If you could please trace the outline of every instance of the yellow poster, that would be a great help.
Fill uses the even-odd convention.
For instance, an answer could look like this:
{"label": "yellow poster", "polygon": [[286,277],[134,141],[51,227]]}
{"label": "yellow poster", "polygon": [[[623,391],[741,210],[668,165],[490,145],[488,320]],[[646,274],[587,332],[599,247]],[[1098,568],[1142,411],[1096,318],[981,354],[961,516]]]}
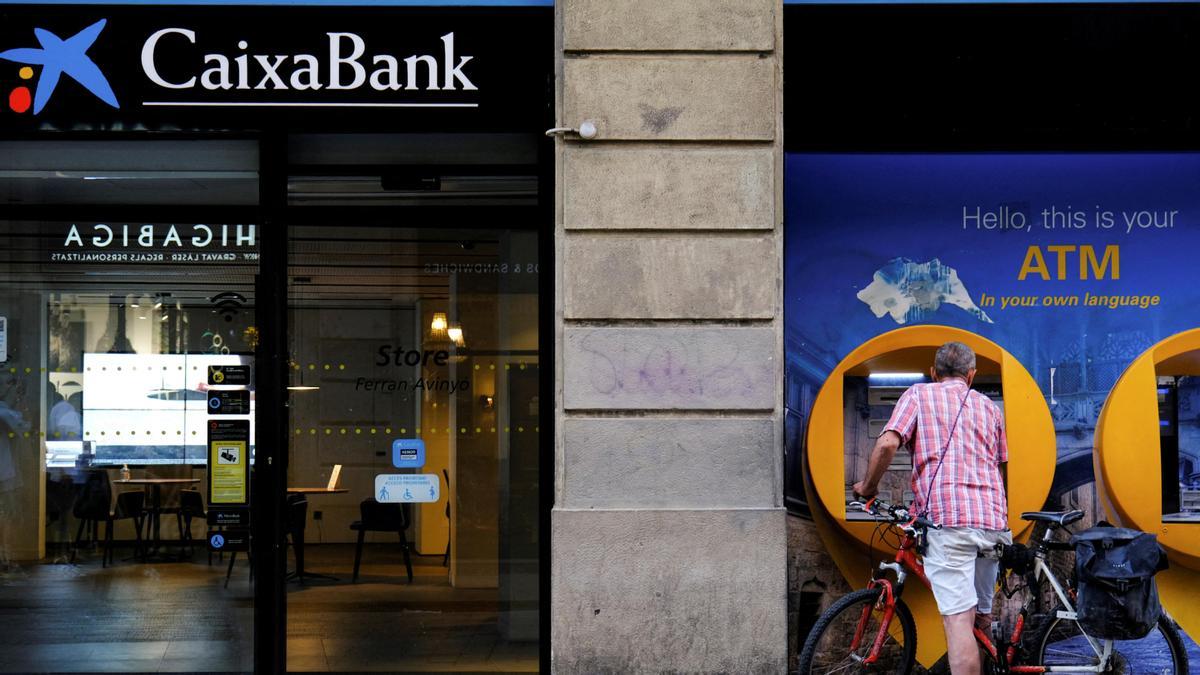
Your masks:
{"label": "yellow poster", "polygon": [[211,471],[210,504],[247,504],[247,453],[247,441],[211,440],[210,445],[209,471]]}

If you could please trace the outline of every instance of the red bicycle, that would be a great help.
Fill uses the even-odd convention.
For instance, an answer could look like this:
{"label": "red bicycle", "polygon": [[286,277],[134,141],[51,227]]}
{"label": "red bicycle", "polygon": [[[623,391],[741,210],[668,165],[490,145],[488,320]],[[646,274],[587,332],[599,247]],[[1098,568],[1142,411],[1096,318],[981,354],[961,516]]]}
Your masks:
{"label": "red bicycle", "polygon": [[[1023,576],[1028,593],[1008,635],[995,639],[976,627],[974,634],[984,657],[982,672],[989,675],[1054,672],[1187,675],[1188,659],[1182,639],[1173,622],[1164,614],[1152,632],[1141,640],[1119,641],[1098,639],[1085,633],[1076,620],[1073,588],[1062,583],[1045,560],[1050,550],[1071,550],[1070,545],[1052,540],[1055,532],[1083,518],[1083,511],[1022,513],[1024,520],[1045,523],[1046,531],[1031,547],[1015,544],[1007,548],[1001,562],[1002,589],[1009,598],[1008,573]],[[913,616],[901,598],[907,576],[911,573],[929,588],[919,555],[924,549],[927,529],[940,527],[903,507],[872,499],[866,503],[853,502],[847,507],[865,512],[881,523],[879,533],[884,540],[889,529],[900,531],[893,561],[880,563],[867,587],[840,598],[821,615],[809,634],[799,657],[799,674],[910,673],[915,663],[917,633]],[[1043,581],[1050,585],[1058,604],[1049,612],[1036,611]]]}

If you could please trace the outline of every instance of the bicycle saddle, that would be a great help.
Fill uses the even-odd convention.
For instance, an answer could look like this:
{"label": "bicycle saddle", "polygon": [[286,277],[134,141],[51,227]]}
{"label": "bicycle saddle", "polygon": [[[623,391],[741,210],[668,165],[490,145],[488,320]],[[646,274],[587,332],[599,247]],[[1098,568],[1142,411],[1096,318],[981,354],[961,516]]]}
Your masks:
{"label": "bicycle saddle", "polygon": [[1021,519],[1029,521],[1041,521],[1055,524],[1059,526],[1065,526],[1080,520],[1085,516],[1084,512],[1080,510],[1073,510],[1071,511],[1050,511],[1022,512]]}

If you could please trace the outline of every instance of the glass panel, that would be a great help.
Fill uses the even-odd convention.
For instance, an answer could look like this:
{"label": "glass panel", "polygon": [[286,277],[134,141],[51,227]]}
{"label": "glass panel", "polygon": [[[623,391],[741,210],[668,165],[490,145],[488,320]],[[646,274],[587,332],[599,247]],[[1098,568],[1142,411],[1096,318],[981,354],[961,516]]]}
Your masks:
{"label": "glass panel", "polygon": [[227,556],[222,561],[206,553],[206,498],[207,367],[212,364],[251,364],[256,340],[254,290],[258,251],[255,227],[232,217],[226,223],[0,220],[0,524],[0,672],[111,671],[237,671],[251,668],[253,594],[244,553],[238,557],[226,588]]}
{"label": "glass panel", "polygon": [[69,141],[0,141],[0,203],[25,204],[252,205],[258,202],[258,147],[255,141],[175,140],[96,141],[73,140]]}
{"label": "glass panel", "polygon": [[291,361],[289,499],[292,569],[303,565],[303,576],[288,588],[288,669],[347,671],[536,671],[538,667],[538,519],[539,395],[537,234],[531,231],[369,226],[338,221],[290,228],[289,256]]}

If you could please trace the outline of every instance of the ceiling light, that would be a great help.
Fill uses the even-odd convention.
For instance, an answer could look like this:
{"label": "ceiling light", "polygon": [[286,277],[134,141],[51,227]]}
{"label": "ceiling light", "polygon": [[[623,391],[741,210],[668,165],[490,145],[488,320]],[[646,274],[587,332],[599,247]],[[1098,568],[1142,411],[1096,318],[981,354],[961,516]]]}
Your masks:
{"label": "ceiling light", "polygon": [[443,335],[447,330],[448,324],[446,314],[442,312],[434,312],[430,328],[432,334],[437,335]]}

